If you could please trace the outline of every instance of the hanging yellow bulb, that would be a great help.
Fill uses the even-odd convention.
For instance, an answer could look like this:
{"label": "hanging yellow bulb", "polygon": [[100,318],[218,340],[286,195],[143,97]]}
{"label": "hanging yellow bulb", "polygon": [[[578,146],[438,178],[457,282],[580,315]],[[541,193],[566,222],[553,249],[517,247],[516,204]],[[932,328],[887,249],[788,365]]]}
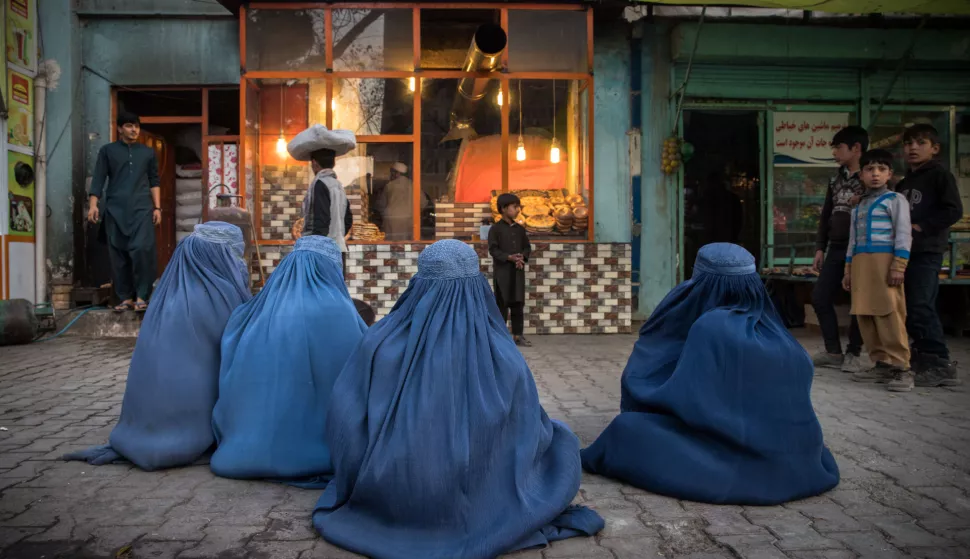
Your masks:
{"label": "hanging yellow bulb", "polygon": [[410,92],[415,92],[416,88],[416,78],[411,76],[408,80],[408,87]]}
{"label": "hanging yellow bulb", "polygon": [[278,154],[282,156],[287,155],[287,144],[282,132],[276,144],[276,149]]}
{"label": "hanging yellow bulb", "polygon": [[332,98],[334,99],[331,99],[331,111],[335,113],[337,108],[337,105],[336,98]]}
{"label": "hanging yellow bulb", "polygon": [[521,162],[526,160],[526,151],[523,138],[520,136],[518,140],[518,146],[516,150],[516,160]]}
{"label": "hanging yellow bulb", "polygon": [[496,99],[497,105],[501,107],[503,104],[503,93],[504,92],[500,91],[497,94]]}
{"label": "hanging yellow bulb", "polygon": [[551,163],[556,164],[560,163],[561,159],[560,149],[558,145],[558,141],[554,138],[550,152],[550,159]]}

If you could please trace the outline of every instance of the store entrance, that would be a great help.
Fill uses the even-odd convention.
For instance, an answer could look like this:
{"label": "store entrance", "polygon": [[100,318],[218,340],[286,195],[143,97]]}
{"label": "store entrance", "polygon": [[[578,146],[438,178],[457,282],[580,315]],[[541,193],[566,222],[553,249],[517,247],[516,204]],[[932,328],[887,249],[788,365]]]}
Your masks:
{"label": "store entrance", "polygon": [[717,242],[728,242],[742,245],[758,259],[760,250],[760,217],[761,213],[759,111],[729,111],[685,110],[683,116],[684,140],[695,148],[693,155],[684,165],[684,206],[683,225],[684,229],[683,252],[680,261],[684,278],[690,278],[698,250],[704,245]]}

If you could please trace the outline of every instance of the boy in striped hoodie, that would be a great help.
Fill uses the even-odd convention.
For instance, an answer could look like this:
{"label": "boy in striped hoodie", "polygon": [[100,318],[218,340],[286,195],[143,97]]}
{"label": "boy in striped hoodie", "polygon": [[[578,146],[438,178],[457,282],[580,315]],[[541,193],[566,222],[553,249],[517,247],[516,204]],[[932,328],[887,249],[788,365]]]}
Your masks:
{"label": "boy in striped hoodie", "polygon": [[843,287],[851,292],[851,313],[856,316],[864,343],[875,366],[871,369],[853,374],[853,380],[860,382],[886,382],[890,391],[905,392],[913,389],[914,375],[910,368],[910,352],[906,327],[906,306],[903,282],[912,242],[909,203],[904,196],[889,190],[888,183],[892,176],[893,156],[887,150],[866,151],[861,160],[862,178],[866,191],[858,205],[852,210],[849,243],[847,251]]}

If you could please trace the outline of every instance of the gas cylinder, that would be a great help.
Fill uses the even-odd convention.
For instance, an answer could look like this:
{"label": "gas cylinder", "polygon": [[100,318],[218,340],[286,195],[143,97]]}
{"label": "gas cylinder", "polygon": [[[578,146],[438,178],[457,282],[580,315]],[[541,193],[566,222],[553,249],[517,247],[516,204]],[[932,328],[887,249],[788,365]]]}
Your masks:
{"label": "gas cylinder", "polygon": [[217,206],[209,209],[207,215],[206,221],[219,221],[229,223],[238,226],[242,231],[245,247],[244,257],[246,262],[252,262],[253,246],[253,235],[252,222],[250,212],[246,209],[232,205],[232,200],[238,197],[227,194],[217,194]]}

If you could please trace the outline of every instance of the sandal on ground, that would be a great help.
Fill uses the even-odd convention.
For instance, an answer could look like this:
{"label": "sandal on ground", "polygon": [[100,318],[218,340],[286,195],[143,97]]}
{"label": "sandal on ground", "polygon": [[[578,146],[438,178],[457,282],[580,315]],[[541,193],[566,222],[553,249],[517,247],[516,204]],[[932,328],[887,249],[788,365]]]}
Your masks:
{"label": "sandal on ground", "polygon": [[113,312],[120,313],[127,311],[132,310],[135,308],[133,301],[124,301],[113,308]]}
{"label": "sandal on ground", "polygon": [[148,306],[147,302],[141,301],[135,303],[134,308],[135,312],[142,313],[146,311]]}

